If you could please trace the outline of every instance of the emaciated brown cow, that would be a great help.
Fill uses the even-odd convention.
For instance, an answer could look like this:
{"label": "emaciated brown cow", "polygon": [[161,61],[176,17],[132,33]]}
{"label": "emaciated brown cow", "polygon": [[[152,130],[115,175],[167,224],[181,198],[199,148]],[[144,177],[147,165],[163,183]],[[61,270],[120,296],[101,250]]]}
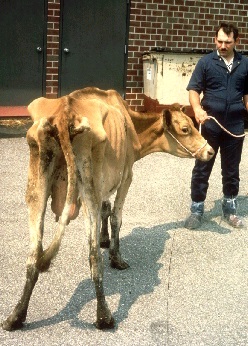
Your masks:
{"label": "emaciated brown cow", "polygon": [[[67,224],[78,215],[80,206],[83,211],[86,229],[89,239],[89,257],[91,272],[95,285],[97,304],[97,317],[96,326],[101,329],[114,327],[114,321],[106,302],[103,287],[103,266],[100,245],[108,245],[107,219],[110,215],[111,237],[109,253],[111,265],[119,269],[125,269],[129,265],[122,259],[119,249],[119,231],[121,226],[123,205],[132,179],[132,169],[134,162],[153,152],[164,152],[181,157],[194,157],[204,161],[210,160],[214,152],[195,128],[191,119],[185,115],[177,104],[161,113],[145,114],[132,111],[118,93],[113,90],[105,91],[95,88],[86,88],[57,99],[38,98],[31,103],[28,108],[34,123],[26,135],[30,150],[30,157],[26,201],[28,205],[31,247],[27,262],[26,281],[22,296],[12,313],[1,325],[6,331],[21,328],[26,318],[30,298],[40,273],[48,270],[52,259],[57,253]],[[49,195],[52,199],[51,207],[56,216],[59,226],[49,247],[45,251],[42,244],[45,212]],[[116,191],[116,196],[111,213],[108,199]],[[102,233],[101,229],[101,216],[102,218]]]}

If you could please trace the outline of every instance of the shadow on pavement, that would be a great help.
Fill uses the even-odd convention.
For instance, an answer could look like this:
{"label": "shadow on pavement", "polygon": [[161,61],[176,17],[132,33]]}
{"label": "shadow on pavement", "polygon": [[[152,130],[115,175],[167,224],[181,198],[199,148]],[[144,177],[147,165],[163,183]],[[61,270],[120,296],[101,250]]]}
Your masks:
{"label": "shadow on pavement", "polygon": [[[116,326],[113,332],[118,329],[118,324],[123,321],[128,317],[129,311],[138,298],[154,291],[155,287],[160,284],[159,271],[162,265],[159,260],[165,250],[166,241],[170,239],[169,231],[183,230],[184,226],[184,221],[179,221],[155,226],[151,228],[136,228],[132,230],[131,234],[121,239],[121,246],[130,265],[129,269],[122,271],[110,268],[108,264],[108,250],[104,250],[103,254],[105,266],[104,279],[105,293],[108,301],[108,297],[116,294],[120,295],[118,306],[115,312],[112,312],[116,322]],[[27,323],[22,331],[31,330],[60,323],[67,320],[71,326],[81,329],[94,329],[95,327],[90,323],[84,321],[80,313],[83,307],[88,303],[96,299],[94,287],[93,283],[89,278],[81,282],[75,290],[67,305],[59,312],[52,317],[39,321]],[[227,227],[219,222],[216,222],[216,217],[221,220],[221,200],[216,200],[214,206],[211,210],[206,212],[205,221],[199,230],[191,231],[208,232],[216,232],[223,235],[232,232],[232,228]],[[248,196],[239,196],[239,213],[243,218],[247,213],[247,202]]]}
{"label": "shadow on pavement", "polygon": [[[106,297],[117,294],[120,295],[119,305],[115,312],[112,311],[117,326],[122,321],[127,318],[129,310],[139,297],[154,291],[154,288],[160,284],[158,273],[162,265],[158,261],[164,251],[165,243],[170,237],[168,231],[172,229],[178,228],[178,224],[174,222],[168,224],[157,226],[149,229],[145,228],[137,228],[132,231],[130,235],[121,239],[121,247],[124,249],[130,268],[126,270],[122,271],[110,268],[108,258],[108,250],[104,250],[103,254],[105,266],[104,273],[104,279],[105,293]],[[76,289],[67,305],[57,314],[45,320],[35,322],[27,323],[22,331],[40,328],[59,323],[63,321],[68,321],[74,327],[82,329],[90,329],[95,328],[93,325],[84,321],[79,318],[80,312],[85,304],[96,299],[95,295],[94,284],[89,278],[81,282]]]}

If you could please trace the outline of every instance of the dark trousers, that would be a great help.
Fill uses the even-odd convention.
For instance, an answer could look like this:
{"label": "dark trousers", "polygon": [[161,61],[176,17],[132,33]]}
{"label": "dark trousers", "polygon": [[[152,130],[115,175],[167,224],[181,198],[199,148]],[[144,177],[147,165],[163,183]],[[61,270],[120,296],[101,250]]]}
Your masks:
{"label": "dark trousers", "polygon": [[219,148],[220,150],[221,168],[223,191],[224,196],[229,197],[237,197],[239,190],[239,167],[241,158],[243,143],[243,138],[235,138],[223,131],[215,132],[202,128],[202,134],[215,151],[214,157],[209,162],[203,162],[199,160],[196,160],[192,173],[191,186],[191,199],[195,202],[201,202],[205,201],[206,196],[209,184],[209,179]]}

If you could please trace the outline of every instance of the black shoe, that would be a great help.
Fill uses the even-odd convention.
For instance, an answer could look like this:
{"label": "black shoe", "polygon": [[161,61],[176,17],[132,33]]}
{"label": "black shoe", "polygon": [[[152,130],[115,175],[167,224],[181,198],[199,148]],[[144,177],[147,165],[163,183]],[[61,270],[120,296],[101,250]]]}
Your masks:
{"label": "black shoe", "polygon": [[228,224],[235,228],[243,228],[244,226],[244,224],[242,220],[236,215],[228,214],[230,215],[224,215],[223,218]]}
{"label": "black shoe", "polygon": [[200,227],[202,223],[202,215],[192,213],[185,221],[185,228],[190,229],[196,229]]}

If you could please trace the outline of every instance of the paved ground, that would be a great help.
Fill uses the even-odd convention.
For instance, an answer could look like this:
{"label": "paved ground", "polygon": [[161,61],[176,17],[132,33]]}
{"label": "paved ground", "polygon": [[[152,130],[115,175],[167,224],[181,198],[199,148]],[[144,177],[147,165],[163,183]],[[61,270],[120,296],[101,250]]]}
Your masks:
{"label": "paved ground", "polygon": [[[105,288],[108,301],[116,322],[116,328],[111,331],[99,331],[94,328],[96,302],[92,283],[90,279],[88,263],[88,250],[82,218],[75,220],[68,226],[60,252],[49,273],[41,275],[32,296],[26,324],[23,330],[9,333],[0,329],[0,346],[50,346],[61,345],[66,346],[95,345],[150,346],[156,345],[175,346],[248,346],[248,230],[235,230],[224,224],[220,219],[221,181],[219,158],[216,162],[212,176],[207,200],[205,222],[198,231],[187,231],[183,226],[183,221],[188,214],[190,177],[194,161],[189,159],[181,159],[161,153],[151,155],[136,163],[134,167],[134,179],[125,204],[121,237],[121,248],[124,258],[130,263],[130,269],[120,272],[109,267],[107,251],[103,251],[105,262]],[[25,264],[29,242],[26,207],[24,197],[27,178],[28,150],[25,138],[1,138],[0,143],[0,179],[1,183],[0,196],[0,320],[6,318],[19,299],[25,279]],[[246,138],[241,169],[241,181],[239,203],[240,213],[248,224],[247,206],[248,200],[248,160],[248,142]],[[47,245],[55,226],[49,211],[45,227],[45,242]]]}

